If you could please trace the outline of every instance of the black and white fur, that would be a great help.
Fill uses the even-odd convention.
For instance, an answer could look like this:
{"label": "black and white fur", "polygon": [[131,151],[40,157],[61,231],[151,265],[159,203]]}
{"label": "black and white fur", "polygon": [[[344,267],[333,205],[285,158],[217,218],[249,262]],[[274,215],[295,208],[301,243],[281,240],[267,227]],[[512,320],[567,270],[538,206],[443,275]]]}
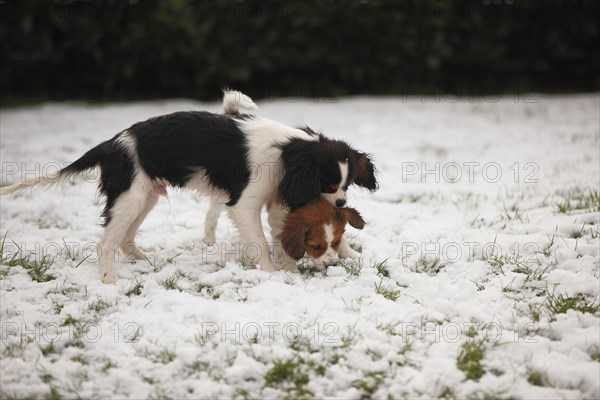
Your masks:
{"label": "black and white fur", "polygon": [[[272,202],[267,206],[268,220],[274,242],[273,255],[274,262],[283,266],[286,270],[297,271],[296,263],[293,259],[286,255],[281,244],[277,242],[277,238],[283,230],[285,218],[289,211],[287,206]],[[346,161],[338,161],[339,169],[339,176],[337,176],[335,169],[330,173],[334,176],[327,180],[338,184],[338,189],[334,191],[325,187],[319,189],[321,197],[337,207],[343,207],[347,202],[346,194],[348,187],[352,184],[351,177],[356,175],[356,166]],[[205,219],[205,229],[203,242],[210,246],[216,243],[216,227],[224,206],[217,198],[212,198]],[[338,250],[334,257],[337,261],[338,256],[344,258],[359,258],[360,254],[351,248],[347,237],[343,235]],[[245,96],[238,92],[230,94],[226,93],[223,103],[225,115],[240,115],[237,102],[227,100],[227,96]],[[359,153],[359,157],[365,157],[371,167],[374,167],[366,155]],[[294,144],[287,148],[290,153],[295,152]],[[308,128],[300,128],[314,135],[317,135]],[[373,179],[371,190],[376,189],[376,183]],[[374,168],[367,172],[374,176]]]}
{"label": "black and white fur", "polygon": [[[5,195],[34,186],[58,184],[84,171],[98,167],[101,171],[99,189],[107,197],[103,214],[105,231],[99,244],[99,268],[103,283],[114,283],[119,279],[114,266],[116,243],[125,255],[138,259],[146,258],[134,242],[136,232],[161,195],[166,195],[166,186],[191,189],[210,196],[213,204],[224,204],[233,222],[240,232],[243,248],[247,246],[260,249],[251,259],[267,271],[274,271],[282,267],[270,261],[268,245],[261,224],[260,211],[267,201],[279,195],[290,209],[301,207],[326,192],[329,201],[340,206],[339,200],[345,200],[345,186],[331,192],[330,185],[352,180],[359,185],[375,191],[377,187],[373,166],[368,156],[353,149],[345,142],[329,139],[306,128],[293,128],[266,118],[236,113],[224,115],[200,111],[189,111],[159,116],[135,124],[85,153],[82,157],[58,172],[30,179],[18,184],[0,188],[0,194]],[[250,98],[238,92],[225,92],[224,108],[257,108]]]}

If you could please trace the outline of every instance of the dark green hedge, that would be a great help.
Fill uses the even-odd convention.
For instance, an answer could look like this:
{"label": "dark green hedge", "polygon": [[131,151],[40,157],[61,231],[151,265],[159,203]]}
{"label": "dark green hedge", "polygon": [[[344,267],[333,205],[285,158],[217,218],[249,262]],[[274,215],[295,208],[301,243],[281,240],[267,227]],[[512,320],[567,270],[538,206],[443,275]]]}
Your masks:
{"label": "dark green hedge", "polygon": [[164,97],[217,98],[221,87],[228,86],[244,90],[258,98],[270,96],[331,96],[363,93],[380,94],[457,93],[482,94],[533,91],[548,92],[597,91],[600,86],[599,1],[558,0],[400,1],[355,0],[267,1],[234,0],[230,1],[134,0],[76,1],[10,1],[0,2],[0,55],[2,59],[0,79],[3,102],[57,99],[118,100]]}

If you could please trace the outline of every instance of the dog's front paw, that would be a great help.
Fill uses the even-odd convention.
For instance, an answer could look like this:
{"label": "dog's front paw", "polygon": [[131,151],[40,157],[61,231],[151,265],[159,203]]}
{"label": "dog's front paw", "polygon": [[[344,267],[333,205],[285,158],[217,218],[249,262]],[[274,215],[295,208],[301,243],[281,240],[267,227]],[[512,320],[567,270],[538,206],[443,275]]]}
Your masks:
{"label": "dog's front paw", "polygon": [[215,235],[205,235],[205,236],[202,240],[202,241],[205,245],[210,246],[214,245],[216,243],[216,239]]}
{"label": "dog's front paw", "polygon": [[297,267],[297,266],[296,262],[290,261],[284,261],[282,264],[283,269],[289,272],[298,273],[300,272]]}
{"label": "dog's front paw", "polygon": [[282,266],[278,264],[272,263],[262,263],[257,266],[263,271],[268,272],[275,272],[282,269]]}

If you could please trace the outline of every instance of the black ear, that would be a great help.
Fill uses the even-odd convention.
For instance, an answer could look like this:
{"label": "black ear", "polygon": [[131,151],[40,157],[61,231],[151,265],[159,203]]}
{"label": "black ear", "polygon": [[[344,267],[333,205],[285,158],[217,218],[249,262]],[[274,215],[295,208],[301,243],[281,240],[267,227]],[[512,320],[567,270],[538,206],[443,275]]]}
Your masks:
{"label": "black ear", "polygon": [[285,218],[283,230],[281,232],[277,237],[280,241],[284,250],[288,256],[296,260],[301,259],[305,253],[305,237],[307,229],[301,217],[290,211]]}
{"label": "black ear", "polygon": [[377,171],[373,163],[371,158],[368,154],[357,151],[354,151],[354,155],[356,159],[357,163],[357,170],[354,179],[354,183],[371,191],[376,191],[379,187],[378,183],[376,179],[376,173]]}
{"label": "black ear", "polygon": [[303,206],[320,196],[320,167],[309,148],[309,144],[303,143],[295,143],[285,147],[282,153],[284,165],[284,176],[279,187],[279,192],[288,207],[292,210]]}

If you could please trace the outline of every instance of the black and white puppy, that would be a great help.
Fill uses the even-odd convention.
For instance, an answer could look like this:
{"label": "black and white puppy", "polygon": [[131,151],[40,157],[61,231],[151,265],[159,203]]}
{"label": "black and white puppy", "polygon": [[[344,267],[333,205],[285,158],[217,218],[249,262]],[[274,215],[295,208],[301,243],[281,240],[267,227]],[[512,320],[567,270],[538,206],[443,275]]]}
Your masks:
{"label": "black and white puppy", "polygon": [[[353,184],[355,178],[361,179],[358,172],[364,168],[367,172],[365,177],[374,180],[362,182],[366,186],[375,189],[376,184],[373,166],[366,154],[358,153],[353,154],[356,163],[338,161],[339,169],[339,177],[335,167],[330,170],[323,168],[323,174],[330,173],[334,176],[320,180],[320,197],[335,207],[342,207],[347,203],[346,192],[349,186]],[[267,204],[268,221],[273,239],[273,261],[291,272],[298,272],[295,261],[299,255],[286,254],[284,245],[277,238],[284,232],[285,222],[291,208],[293,210],[303,211],[285,204],[279,195],[277,198],[270,199]],[[219,217],[225,205],[219,198],[213,197],[205,217],[205,224],[204,243],[211,245],[216,242],[216,229]],[[338,257],[347,258],[357,258],[361,255],[350,247],[347,237],[344,235],[337,246],[322,257],[313,258],[320,269],[337,261]],[[238,107],[257,108],[253,102],[246,96],[238,92],[225,93],[223,105],[224,115],[241,115]],[[295,153],[299,163],[291,166],[292,157],[288,157],[288,171],[296,170],[301,173],[307,159],[311,156],[319,157],[320,148],[313,149],[305,149],[297,150],[294,145],[289,145],[286,150],[291,154]],[[306,192],[295,193],[290,199],[298,204],[304,203],[304,196],[309,197],[314,195],[307,195],[311,189],[305,189]],[[306,208],[306,212],[298,215],[304,215],[308,212],[313,212],[318,208],[314,206],[307,208],[303,205],[301,209]],[[305,127],[301,129],[312,135],[317,135],[309,128]],[[311,152],[310,156],[300,154],[303,150]],[[327,138],[321,137],[320,144],[326,143]],[[343,153],[335,159],[343,159]],[[313,198],[310,203],[316,203]],[[293,179],[291,173],[288,178]],[[327,161],[327,156],[322,158]],[[325,182],[337,182],[328,184]],[[361,166],[361,162],[366,164]],[[246,101],[237,101],[241,99]],[[313,187],[313,191],[317,188]]]}
{"label": "black and white puppy", "polygon": [[[161,195],[166,195],[166,186],[192,189],[209,196],[215,201],[224,203],[233,222],[240,232],[243,247],[253,249],[245,256],[268,272],[281,268],[269,258],[269,248],[262,228],[260,213],[267,201],[279,195],[290,209],[297,209],[325,193],[325,198],[335,206],[344,206],[346,197],[346,188],[352,183],[373,190],[377,189],[374,167],[368,155],[358,152],[343,141],[329,139],[306,128],[293,128],[266,118],[242,114],[224,115],[201,111],[188,111],[155,117],[135,124],[85,153],[82,157],[60,171],[29,179],[21,183],[0,188],[0,194],[5,195],[34,186],[57,184],[85,171],[97,167],[101,170],[99,190],[107,198],[103,213],[105,230],[99,245],[99,268],[103,283],[114,283],[119,279],[114,266],[116,242],[125,255],[138,259],[147,259],[134,242],[136,232]],[[224,107],[237,104],[240,108],[256,108],[252,100],[238,92],[225,92]]]}

